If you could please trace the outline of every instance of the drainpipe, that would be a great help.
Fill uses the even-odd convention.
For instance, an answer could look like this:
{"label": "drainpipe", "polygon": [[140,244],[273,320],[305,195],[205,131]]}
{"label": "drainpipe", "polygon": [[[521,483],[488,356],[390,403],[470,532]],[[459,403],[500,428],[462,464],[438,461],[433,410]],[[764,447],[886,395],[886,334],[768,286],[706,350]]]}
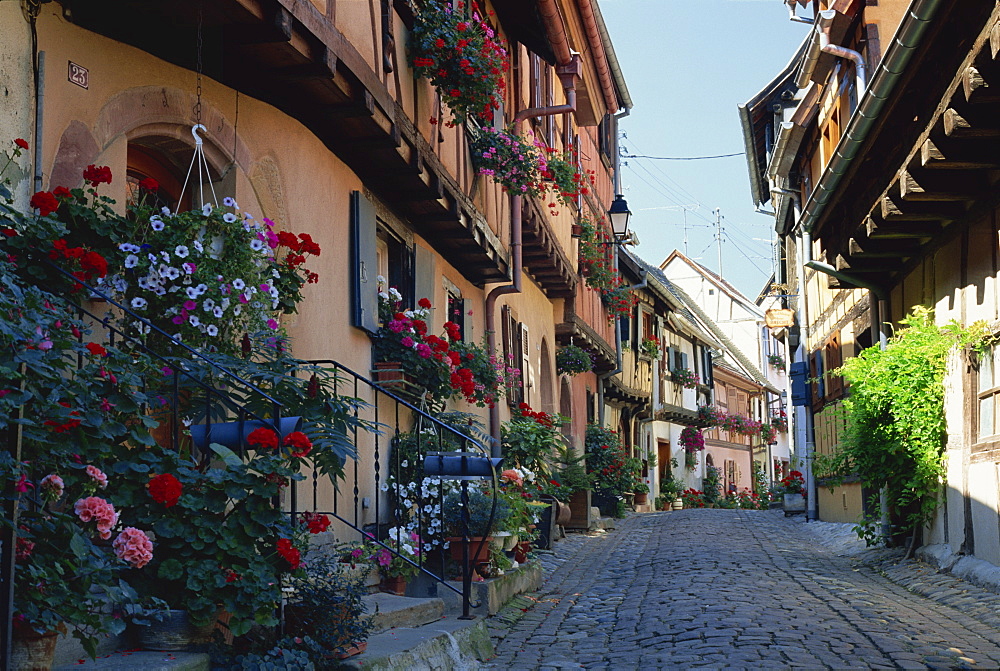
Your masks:
{"label": "drainpipe", "polygon": [[789,10],[790,15],[789,20],[793,22],[798,22],[812,25],[814,23],[814,19],[796,16],[796,0],[786,0]]}
{"label": "drainpipe", "polygon": [[34,140],[34,152],[33,156],[34,168],[33,172],[34,192],[42,191],[43,187],[43,173],[42,169],[43,163],[43,120],[45,76],[45,51],[39,51],[37,55],[37,66],[36,89]]}
{"label": "drainpipe", "polygon": [[856,71],[856,84],[859,98],[867,87],[867,77],[866,64],[862,55],[858,52],[842,46],[830,44],[829,32],[831,26],[827,25],[819,30],[819,45],[822,52],[831,54],[837,57],[849,59],[854,62]]}
{"label": "drainpipe", "polygon": [[[511,193],[511,260],[512,284],[493,288],[488,294],[485,303],[485,326],[487,337],[487,346],[491,352],[496,352],[496,301],[503,295],[521,293],[522,289],[523,256],[522,243],[523,195]],[[531,118],[575,112],[577,99],[576,92],[576,78],[581,75],[581,63],[578,55],[573,55],[568,63],[557,67],[557,74],[564,87],[567,103],[563,105],[527,109],[516,113],[513,122],[513,128],[515,132],[522,121]],[[489,408],[490,430],[492,440],[491,451],[492,457],[501,457],[501,423],[499,406],[495,403]]]}

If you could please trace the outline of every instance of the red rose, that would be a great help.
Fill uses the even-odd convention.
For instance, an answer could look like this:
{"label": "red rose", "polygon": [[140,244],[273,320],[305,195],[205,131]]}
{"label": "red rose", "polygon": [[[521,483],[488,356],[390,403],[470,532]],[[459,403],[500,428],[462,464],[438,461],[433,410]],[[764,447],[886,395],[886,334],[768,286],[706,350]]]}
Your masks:
{"label": "red rose", "polygon": [[149,482],[148,486],[149,492],[154,501],[164,504],[165,507],[171,507],[177,504],[181,495],[182,489],[182,485],[176,477],[169,473],[165,473],[154,476]]}
{"label": "red rose", "polygon": [[110,168],[106,166],[98,167],[92,164],[83,171],[83,176],[86,181],[95,187],[102,183],[106,183],[110,184],[112,181],[112,174]]}
{"label": "red rose", "polygon": [[18,147],[25,150],[29,149],[29,145],[27,141],[21,138],[14,139],[14,144]]}
{"label": "red rose", "polygon": [[289,565],[293,571],[299,567],[301,559],[300,551],[294,547],[290,539],[281,538],[277,541],[276,548],[278,553]]}
{"label": "red rose", "polygon": [[264,427],[260,427],[253,430],[247,437],[247,444],[254,447],[276,449],[278,445],[278,435],[272,429]]}
{"label": "red rose", "polygon": [[41,216],[47,216],[58,209],[59,203],[57,199],[51,192],[39,191],[32,196],[30,200],[31,207],[38,209]]}

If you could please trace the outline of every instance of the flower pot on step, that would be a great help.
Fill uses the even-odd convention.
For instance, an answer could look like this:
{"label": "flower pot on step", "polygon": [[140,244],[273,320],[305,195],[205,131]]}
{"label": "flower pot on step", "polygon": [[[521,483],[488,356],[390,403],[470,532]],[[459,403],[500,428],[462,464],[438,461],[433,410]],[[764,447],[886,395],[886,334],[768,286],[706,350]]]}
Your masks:
{"label": "flower pot on step", "polygon": [[46,671],[52,668],[59,631],[50,631],[40,634],[25,628],[15,627],[13,635],[10,662],[10,670],[15,671]]}
{"label": "flower pot on step", "polygon": [[401,596],[405,596],[408,581],[406,577],[402,576],[387,576],[382,578],[380,585],[380,590],[385,593],[393,594]]}

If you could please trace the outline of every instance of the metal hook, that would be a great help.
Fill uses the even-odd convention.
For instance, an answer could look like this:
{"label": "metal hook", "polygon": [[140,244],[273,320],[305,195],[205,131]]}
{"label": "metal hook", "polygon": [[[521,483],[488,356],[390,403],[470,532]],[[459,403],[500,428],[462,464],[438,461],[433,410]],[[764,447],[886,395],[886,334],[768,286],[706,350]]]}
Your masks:
{"label": "metal hook", "polygon": [[191,128],[191,133],[194,138],[196,145],[199,146],[203,145],[203,139],[199,136],[197,131],[200,130],[207,133],[207,128],[203,125],[199,123],[195,125]]}

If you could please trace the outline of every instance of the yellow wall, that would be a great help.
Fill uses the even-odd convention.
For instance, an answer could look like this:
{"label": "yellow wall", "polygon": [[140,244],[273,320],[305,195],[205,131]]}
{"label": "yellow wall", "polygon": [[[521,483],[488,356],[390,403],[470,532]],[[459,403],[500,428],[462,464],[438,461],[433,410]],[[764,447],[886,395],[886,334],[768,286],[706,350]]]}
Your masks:
{"label": "yellow wall", "polygon": [[863,507],[862,486],[858,483],[848,483],[832,490],[827,487],[817,487],[817,501],[820,520],[826,522],[849,523],[855,523],[860,520]]}

